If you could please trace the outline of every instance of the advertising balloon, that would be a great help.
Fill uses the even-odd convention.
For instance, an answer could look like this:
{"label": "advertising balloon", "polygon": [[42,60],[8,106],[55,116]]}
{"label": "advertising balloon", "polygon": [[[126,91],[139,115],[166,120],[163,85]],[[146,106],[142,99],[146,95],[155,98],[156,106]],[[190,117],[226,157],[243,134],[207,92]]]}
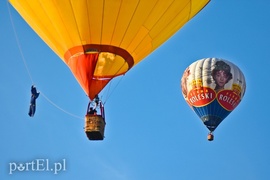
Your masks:
{"label": "advertising balloon", "polygon": [[226,60],[217,58],[206,58],[197,61],[193,63],[187,68],[183,74],[181,81],[181,85],[182,93],[184,98],[188,104],[192,109],[200,118],[204,124],[209,130],[208,140],[213,140],[213,132],[224,119],[238,106],[242,99],[245,93],[246,85],[245,77],[241,71],[237,66],[230,62]]}

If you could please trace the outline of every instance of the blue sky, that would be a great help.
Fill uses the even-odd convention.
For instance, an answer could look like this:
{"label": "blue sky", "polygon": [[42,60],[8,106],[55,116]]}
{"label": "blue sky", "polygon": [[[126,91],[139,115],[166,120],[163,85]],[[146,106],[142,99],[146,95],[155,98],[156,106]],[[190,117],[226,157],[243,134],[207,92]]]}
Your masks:
{"label": "blue sky", "polygon": [[[112,84],[113,93],[106,99],[104,94],[107,126],[105,132],[105,140],[100,142],[89,141],[85,135],[83,128],[84,124],[83,118],[86,110],[88,99],[68,68],[27,25],[13,8],[9,4],[10,12],[6,0],[0,0],[0,39],[1,55],[0,68],[0,94],[1,102],[0,119],[1,135],[0,166],[0,179],[47,179],[66,180],[70,179],[117,180],[147,180],[151,179],[160,180],[168,179],[173,180],[217,179],[222,180],[255,179],[266,180],[270,178],[270,153],[268,103],[270,99],[268,93],[269,86],[267,72],[270,65],[269,57],[270,47],[270,3],[265,0],[236,1],[232,0],[221,1],[213,0],[194,18],[189,22],[176,34],[123,77],[117,79]],[[197,116],[189,107],[183,99],[180,89],[180,79],[186,67],[195,61],[207,57],[214,57],[226,59],[237,65],[245,74],[247,85],[246,94],[239,106],[227,117],[215,131],[215,138],[214,142],[208,142],[206,138],[208,131]],[[40,96],[37,101],[37,111],[35,117],[31,118],[27,115],[30,98],[30,89],[32,82],[27,72],[14,35],[10,14],[12,18],[19,41],[23,56],[36,86],[45,96]],[[63,166],[57,175],[51,171],[17,170],[10,174],[11,169],[16,165],[37,162],[37,160]],[[78,118],[64,112],[63,110],[79,117]],[[54,106],[48,99],[59,107]]]}

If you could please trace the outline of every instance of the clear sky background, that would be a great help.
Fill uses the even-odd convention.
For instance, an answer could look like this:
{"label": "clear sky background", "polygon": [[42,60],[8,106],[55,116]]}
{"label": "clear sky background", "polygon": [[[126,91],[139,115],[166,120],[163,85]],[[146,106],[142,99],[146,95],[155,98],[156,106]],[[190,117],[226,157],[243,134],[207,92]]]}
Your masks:
{"label": "clear sky background", "polygon": [[[87,97],[67,67],[30,28],[12,7],[8,5],[6,0],[0,0],[0,45],[1,49],[0,72],[0,103],[1,107],[0,114],[0,179],[22,180],[20,179],[37,180],[57,179],[62,180],[84,179],[95,180],[194,180],[200,179],[218,180],[266,180],[270,179],[270,144],[269,91],[270,47],[270,3],[266,0],[213,0],[195,17],[165,43],[125,75],[112,83],[109,99],[105,92],[102,97],[105,101],[106,121],[105,140],[100,142],[89,141],[84,132],[84,117],[88,101]],[[247,85],[246,94],[239,106],[227,117],[215,131],[215,140],[209,143],[206,138],[208,131],[196,114],[192,111],[183,99],[180,88],[180,80],[185,68],[195,61],[207,57],[214,57],[226,59],[237,65],[245,74]],[[65,170],[55,174],[51,171],[16,171],[10,174],[10,165],[30,163],[39,159],[49,161],[50,166],[65,161]],[[22,52],[36,87],[46,96],[40,96],[37,100],[37,110],[34,118],[30,118],[27,113],[29,108],[31,80],[28,74],[14,34],[10,14],[11,14]]]}

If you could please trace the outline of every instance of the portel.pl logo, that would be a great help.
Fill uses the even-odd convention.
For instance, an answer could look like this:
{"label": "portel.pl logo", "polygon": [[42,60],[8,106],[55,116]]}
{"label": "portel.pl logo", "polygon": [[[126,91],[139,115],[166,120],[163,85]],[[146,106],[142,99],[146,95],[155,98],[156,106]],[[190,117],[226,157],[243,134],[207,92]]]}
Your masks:
{"label": "portel.pl logo", "polygon": [[61,172],[66,171],[66,159],[63,159],[57,162],[52,162],[48,159],[34,159],[34,160],[26,162],[10,162],[9,165],[9,174],[11,175],[15,173],[16,172],[51,172],[54,174],[58,174]]}

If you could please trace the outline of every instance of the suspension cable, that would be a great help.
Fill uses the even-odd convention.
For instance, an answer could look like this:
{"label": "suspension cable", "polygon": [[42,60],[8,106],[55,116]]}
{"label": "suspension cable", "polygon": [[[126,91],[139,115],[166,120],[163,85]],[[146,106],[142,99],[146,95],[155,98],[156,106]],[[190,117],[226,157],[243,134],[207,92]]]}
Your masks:
{"label": "suspension cable", "polygon": [[[124,77],[124,75],[122,75],[122,76],[115,86],[114,86],[112,90],[108,90],[108,92],[103,104],[105,105],[105,104],[110,97],[114,92],[119,85],[122,80]],[[108,88],[110,89],[112,81],[111,83],[110,81],[110,84]]]}

